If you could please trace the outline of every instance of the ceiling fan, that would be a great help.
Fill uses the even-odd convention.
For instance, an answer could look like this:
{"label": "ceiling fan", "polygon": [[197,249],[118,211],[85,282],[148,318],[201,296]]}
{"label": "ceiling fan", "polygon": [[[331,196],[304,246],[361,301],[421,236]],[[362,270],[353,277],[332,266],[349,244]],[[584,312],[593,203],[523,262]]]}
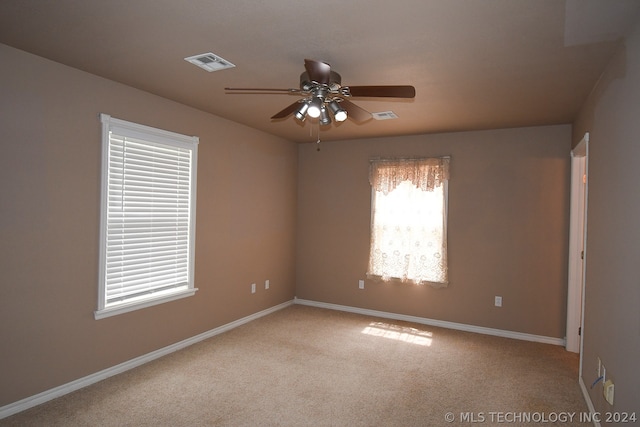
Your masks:
{"label": "ceiling fan", "polygon": [[371,113],[351,102],[346,98],[357,97],[415,98],[415,87],[406,85],[366,86],[341,86],[341,75],[333,71],[328,63],[309,59],[305,59],[305,70],[300,77],[300,87],[287,89],[249,88],[224,88],[229,92],[244,92],[300,94],[304,97],[272,116],[271,119],[282,119],[294,113],[296,119],[303,121],[308,117],[318,118],[321,125],[327,125],[331,123],[331,114],[336,122],[343,122],[348,117],[357,122],[363,122],[372,118]]}

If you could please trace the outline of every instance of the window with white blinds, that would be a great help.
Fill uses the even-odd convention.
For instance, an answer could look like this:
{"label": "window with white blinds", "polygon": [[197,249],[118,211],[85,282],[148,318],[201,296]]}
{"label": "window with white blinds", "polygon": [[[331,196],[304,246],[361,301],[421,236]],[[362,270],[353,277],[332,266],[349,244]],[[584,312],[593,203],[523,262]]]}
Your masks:
{"label": "window with white blinds", "polygon": [[98,310],[94,313],[97,319],[192,295],[196,292],[193,278],[194,262],[196,178],[198,138],[186,136],[124,121],[102,114],[103,137],[101,232],[99,293]]}

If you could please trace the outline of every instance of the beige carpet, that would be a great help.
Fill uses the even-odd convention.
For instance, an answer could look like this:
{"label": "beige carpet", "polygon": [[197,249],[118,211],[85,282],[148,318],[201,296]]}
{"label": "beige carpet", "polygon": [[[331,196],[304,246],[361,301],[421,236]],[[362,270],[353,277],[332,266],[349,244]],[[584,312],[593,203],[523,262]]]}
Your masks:
{"label": "beige carpet", "polygon": [[[295,305],[130,371],[0,421],[1,426],[434,426],[480,425],[588,425],[578,423],[578,414],[587,411],[577,380],[578,356],[556,346],[475,334],[303,306]],[[564,414],[575,413],[573,421],[553,422]],[[522,422],[528,415],[535,421]]]}

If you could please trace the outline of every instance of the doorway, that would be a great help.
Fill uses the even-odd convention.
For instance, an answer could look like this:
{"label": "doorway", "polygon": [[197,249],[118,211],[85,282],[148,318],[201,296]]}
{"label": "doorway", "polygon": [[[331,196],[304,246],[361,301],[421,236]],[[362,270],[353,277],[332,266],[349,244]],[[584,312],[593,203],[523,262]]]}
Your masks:
{"label": "doorway", "polygon": [[586,247],[588,183],[588,148],[589,136],[587,132],[583,138],[571,152],[571,187],[570,210],[569,255],[567,311],[566,350],[577,353],[582,353],[582,335],[584,312],[584,298],[586,255]]}

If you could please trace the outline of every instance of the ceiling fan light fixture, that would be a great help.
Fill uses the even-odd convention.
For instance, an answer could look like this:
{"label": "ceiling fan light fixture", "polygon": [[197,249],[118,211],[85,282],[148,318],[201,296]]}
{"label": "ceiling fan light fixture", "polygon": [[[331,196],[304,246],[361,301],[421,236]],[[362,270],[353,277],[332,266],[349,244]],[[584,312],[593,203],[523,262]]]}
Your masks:
{"label": "ceiling fan light fixture", "polygon": [[320,111],[320,119],[319,121],[320,125],[327,125],[331,123],[331,119],[328,113],[326,108],[323,106]]}
{"label": "ceiling fan light fixture", "polygon": [[337,101],[333,100],[328,105],[328,106],[332,113],[336,121],[339,122],[345,121],[347,118],[347,112],[343,109],[342,109]]}
{"label": "ceiling fan light fixture", "polygon": [[309,103],[307,102],[303,102],[298,109],[295,114],[295,118],[302,122],[305,120],[308,108],[309,108]]}
{"label": "ceiling fan light fixture", "polygon": [[313,97],[309,103],[308,107],[307,112],[308,115],[313,118],[317,118],[321,116],[321,111],[323,108],[323,100],[318,97]]}

